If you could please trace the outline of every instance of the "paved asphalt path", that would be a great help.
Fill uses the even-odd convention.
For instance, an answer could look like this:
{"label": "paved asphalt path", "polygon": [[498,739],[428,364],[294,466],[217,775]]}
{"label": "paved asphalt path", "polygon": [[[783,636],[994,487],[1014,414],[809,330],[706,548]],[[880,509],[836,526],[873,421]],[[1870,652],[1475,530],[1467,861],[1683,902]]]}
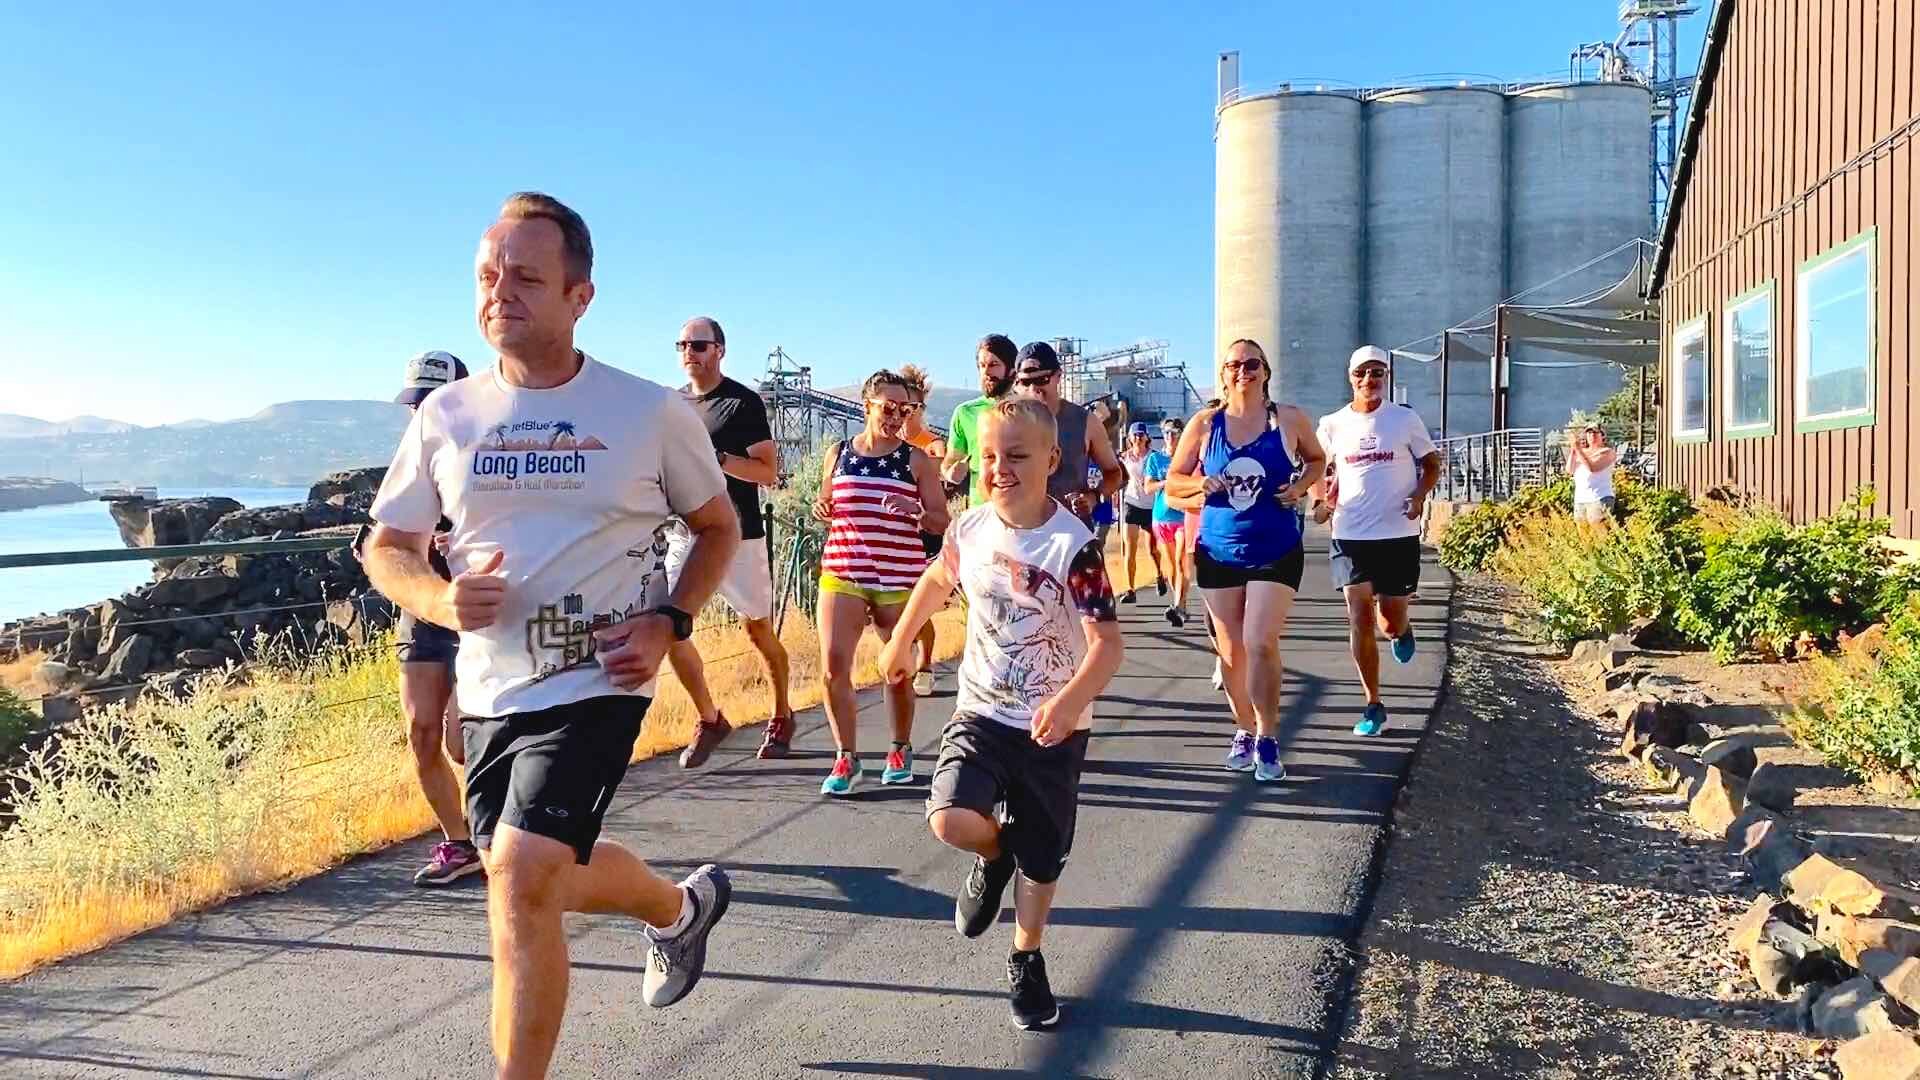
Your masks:
{"label": "paved asphalt path", "polygon": [[[1045,949],[1064,1021],[1053,1033],[1020,1033],[1008,1023],[1004,968],[1012,914],[981,940],[963,940],[952,928],[952,898],[967,859],[934,841],[923,824],[924,778],[951,700],[951,677],[922,709],[920,783],[830,803],[816,794],[831,747],[818,713],[801,717],[795,758],[756,762],[757,730],[741,731],[696,775],[660,759],[634,767],[609,816],[608,831],[676,875],[707,859],[727,865],[737,888],[697,992],[670,1011],[648,1010],[639,999],[645,943],[636,923],[605,917],[574,917],[572,998],[553,1072],[556,1077],[891,1077],[981,1080],[1022,1075],[1150,1078],[1312,1076],[1322,1063],[1339,1019],[1344,949],[1363,913],[1368,873],[1391,803],[1433,706],[1444,663],[1448,576],[1430,564],[1415,615],[1421,649],[1412,666],[1385,665],[1392,727],[1371,742],[1350,734],[1362,701],[1347,658],[1342,605],[1329,588],[1323,536],[1312,539],[1306,582],[1286,642],[1286,783],[1263,787],[1219,767],[1231,730],[1197,617],[1182,631],[1167,626],[1150,589],[1139,606],[1122,606],[1127,663],[1100,703],[1083,780],[1078,837]],[[279,893],[246,898],[0,988],[0,1077],[479,1077],[491,1075],[487,1039],[489,969],[483,889],[417,890],[407,880],[429,845],[404,844]],[[862,731],[868,751],[884,746],[878,701],[865,694]]]}

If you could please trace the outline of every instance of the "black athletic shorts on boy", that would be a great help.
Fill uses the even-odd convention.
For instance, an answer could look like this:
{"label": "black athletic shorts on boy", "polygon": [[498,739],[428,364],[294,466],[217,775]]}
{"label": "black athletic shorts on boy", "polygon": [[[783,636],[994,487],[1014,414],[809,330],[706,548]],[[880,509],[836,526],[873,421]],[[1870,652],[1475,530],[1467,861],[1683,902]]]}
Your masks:
{"label": "black athletic shorts on boy", "polygon": [[402,610],[397,624],[395,638],[398,663],[432,663],[453,666],[458,651],[458,632],[418,618]]}
{"label": "black athletic shorts on boy", "polygon": [[997,804],[1005,803],[1006,819],[1000,837],[1003,850],[1012,854],[1020,871],[1037,885],[1057,881],[1070,855],[1077,815],[1078,785],[1088,745],[1088,731],[1077,731],[1056,746],[1046,748],[1033,741],[1029,731],[988,719],[955,716],[945,730],[926,805],[927,817],[942,809],[963,808],[993,818]]}
{"label": "black athletic shorts on boy", "polygon": [[1240,587],[1255,581],[1272,582],[1298,590],[1304,571],[1304,549],[1297,546],[1286,555],[1270,563],[1251,567],[1238,567],[1215,561],[1202,546],[1195,549],[1195,582],[1201,589],[1222,589]]}
{"label": "black athletic shorts on boy", "polygon": [[1356,584],[1370,584],[1376,596],[1403,597],[1412,595],[1418,587],[1421,555],[1418,536],[1368,540],[1332,540],[1330,546],[1330,563],[1333,587],[1337,590]]}
{"label": "black athletic shorts on boy", "polygon": [[621,695],[608,695],[496,718],[466,717],[462,723],[467,767],[467,815],[475,845],[488,849],[497,826],[504,823],[572,846],[578,864],[587,865],[608,805],[627,768],[650,698]]}

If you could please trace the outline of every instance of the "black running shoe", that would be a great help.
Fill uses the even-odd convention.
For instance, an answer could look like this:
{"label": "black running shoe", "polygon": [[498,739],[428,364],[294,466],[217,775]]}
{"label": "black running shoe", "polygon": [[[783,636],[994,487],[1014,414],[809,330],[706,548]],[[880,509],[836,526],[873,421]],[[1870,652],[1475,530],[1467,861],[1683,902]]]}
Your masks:
{"label": "black running shoe", "polygon": [[978,937],[996,922],[1002,909],[1004,892],[1015,871],[1015,861],[1010,853],[1004,851],[998,860],[991,862],[977,856],[956,897],[955,924],[958,931],[968,938]]}
{"label": "black running shoe", "polygon": [[1059,1020],[1060,1010],[1049,983],[1043,956],[1038,950],[1030,952],[1013,951],[1008,957],[1008,975],[1010,987],[1010,1008],[1014,1025],[1023,1030],[1046,1028]]}
{"label": "black running shoe", "polygon": [[1167,593],[1168,589],[1166,580],[1163,578],[1156,578],[1156,588],[1159,596],[1164,597]]}

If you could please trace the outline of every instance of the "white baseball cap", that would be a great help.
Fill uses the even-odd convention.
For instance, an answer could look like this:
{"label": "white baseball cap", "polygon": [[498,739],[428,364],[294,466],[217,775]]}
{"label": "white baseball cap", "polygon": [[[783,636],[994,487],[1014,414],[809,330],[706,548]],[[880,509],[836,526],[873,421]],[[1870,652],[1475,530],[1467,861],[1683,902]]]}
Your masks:
{"label": "white baseball cap", "polygon": [[435,350],[422,353],[407,361],[403,389],[394,400],[400,404],[417,405],[433,391],[455,380],[467,377],[469,373],[463,362],[449,352]]}
{"label": "white baseball cap", "polygon": [[1373,363],[1390,366],[1390,358],[1387,351],[1377,346],[1367,345],[1356,349],[1350,356],[1348,370],[1350,374],[1366,364]]}

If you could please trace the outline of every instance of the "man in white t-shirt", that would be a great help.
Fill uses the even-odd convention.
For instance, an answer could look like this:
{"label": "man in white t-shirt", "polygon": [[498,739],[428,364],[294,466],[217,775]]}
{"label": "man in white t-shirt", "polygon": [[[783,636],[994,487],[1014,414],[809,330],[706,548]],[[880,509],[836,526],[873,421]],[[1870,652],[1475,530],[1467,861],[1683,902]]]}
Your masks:
{"label": "man in white t-shirt", "polygon": [[[455,683],[464,722],[468,819],[487,869],[493,976],[492,1042],[502,1077],[546,1076],[565,1010],[568,960],[563,912],[623,913],[640,920],[651,943],[642,992],[648,1005],[663,1007],[685,996],[702,974],[709,932],[726,909],[731,892],[726,873],[708,863],[676,886],[617,843],[598,839],[602,818],[623,775],[669,644],[690,636],[692,617],[717,586],[739,542],[739,526],[705,427],[678,393],[595,361],[574,347],[574,327],[593,299],[591,237],[579,215],[548,195],[512,195],[482,239],[476,261],[478,322],[500,359],[493,369],[450,385],[426,400],[410,423],[370,512],[377,523],[364,563],[374,585],[404,610],[461,632]],[[676,584],[669,592],[650,540],[669,514],[684,518],[695,538]],[[435,523],[447,517],[451,582],[432,572],[428,556]]]}
{"label": "man in white t-shirt", "polygon": [[1423,421],[1413,409],[1385,400],[1388,353],[1376,346],[1362,346],[1351,355],[1347,368],[1354,395],[1350,405],[1320,419],[1317,434],[1331,461],[1315,513],[1317,521],[1333,520],[1330,559],[1334,586],[1343,590],[1347,602],[1351,651],[1368,700],[1355,733],[1376,736],[1386,727],[1387,713],[1381,701],[1377,631],[1389,636],[1396,661],[1408,664],[1416,651],[1408,600],[1417,589],[1421,557],[1419,537],[1425,501],[1441,475],[1441,458]]}

